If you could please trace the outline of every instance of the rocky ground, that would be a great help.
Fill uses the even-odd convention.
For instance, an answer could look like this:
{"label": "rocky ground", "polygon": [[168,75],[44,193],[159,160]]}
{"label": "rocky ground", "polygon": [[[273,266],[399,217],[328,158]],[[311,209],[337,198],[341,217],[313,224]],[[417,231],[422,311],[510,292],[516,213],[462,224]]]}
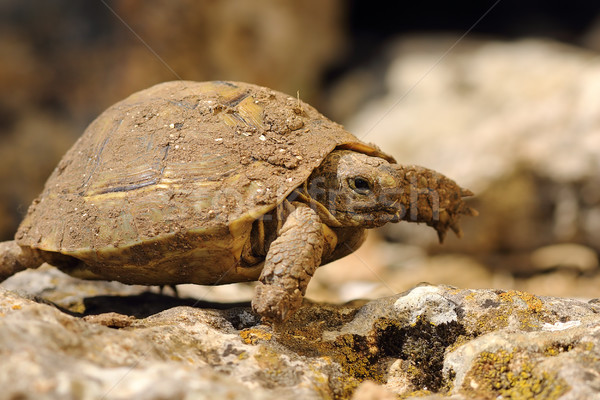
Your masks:
{"label": "rocky ground", "polygon": [[485,289],[476,290],[423,284],[403,293],[368,301],[356,301],[345,304],[307,302],[285,325],[262,325],[247,303],[213,302],[186,297],[176,298],[137,287],[105,282],[84,282],[69,277],[53,269],[44,267],[40,270],[23,272],[6,281],[0,291],[0,398],[13,399],[300,399],[391,399],[396,398],[511,399],[600,399],[600,302],[536,296],[525,292]]}

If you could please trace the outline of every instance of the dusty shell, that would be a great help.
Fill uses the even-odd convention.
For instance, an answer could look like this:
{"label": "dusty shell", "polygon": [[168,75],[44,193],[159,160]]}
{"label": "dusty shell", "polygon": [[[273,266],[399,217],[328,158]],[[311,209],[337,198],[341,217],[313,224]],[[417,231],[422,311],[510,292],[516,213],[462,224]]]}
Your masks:
{"label": "dusty shell", "polygon": [[90,124],[82,136],[67,153],[49,178],[43,192],[30,208],[16,235],[19,244],[51,252],[56,252],[83,259],[91,269],[79,275],[146,284],[219,283],[256,279],[259,272],[235,266],[251,230],[252,221],[275,207],[295,188],[299,186],[335,147],[345,147],[393,160],[373,146],[365,144],[307,104],[295,98],[263,87],[237,82],[203,82],[175,81],[160,84],[134,94],[109,108]]}

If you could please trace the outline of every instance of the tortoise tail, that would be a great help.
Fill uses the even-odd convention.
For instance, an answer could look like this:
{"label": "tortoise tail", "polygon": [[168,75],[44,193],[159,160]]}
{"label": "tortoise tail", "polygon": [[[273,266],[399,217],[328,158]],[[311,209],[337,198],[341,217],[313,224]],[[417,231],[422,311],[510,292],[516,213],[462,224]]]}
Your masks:
{"label": "tortoise tail", "polygon": [[44,262],[36,250],[26,247],[21,247],[14,241],[6,241],[4,242],[0,242],[0,282],[1,282],[20,271],[30,268],[37,268]]}

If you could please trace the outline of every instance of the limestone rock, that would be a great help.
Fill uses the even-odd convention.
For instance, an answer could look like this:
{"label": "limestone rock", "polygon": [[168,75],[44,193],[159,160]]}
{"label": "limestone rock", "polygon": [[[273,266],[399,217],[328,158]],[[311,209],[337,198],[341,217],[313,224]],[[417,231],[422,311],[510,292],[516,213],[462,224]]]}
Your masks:
{"label": "limestone rock", "polygon": [[542,270],[550,270],[554,268],[567,268],[585,272],[594,271],[598,269],[598,257],[597,253],[588,247],[575,244],[556,244],[539,248],[531,253],[531,263],[533,267]]}
{"label": "limestone rock", "polygon": [[46,399],[166,399],[316,399],[325,398],[365,400],[373,398],[449,398],[456,399],[498,398],[581,399],[600,398],[600,302],[536,296],[524,292],[495,290],[463,290],[446,286],[421,285],[405,293],[370,301],[356,301],[343,305],[307,302],[287,323],[273,326],[263,325],[247,304],[208,303],[205,299],[177,298],[147,292],[142,288],[104,282],[81,282],[75,291],[75,280],[52,269],[24,272],[6,281],[11,290],[0,287],[0,398]]}

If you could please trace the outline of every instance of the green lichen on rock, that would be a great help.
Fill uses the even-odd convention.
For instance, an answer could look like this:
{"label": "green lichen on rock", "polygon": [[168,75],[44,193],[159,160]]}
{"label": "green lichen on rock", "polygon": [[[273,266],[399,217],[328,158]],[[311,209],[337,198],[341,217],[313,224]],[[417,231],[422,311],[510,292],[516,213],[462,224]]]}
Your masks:
{"label": "green lichen on rock", "polygon": [[379,353],[370,351],[366,338],[362,336],[350,334],[346,334],[338,337],[331,345],[331,349],[337,353],[332,353],[334,359],[339,362],[346,373],[359,381],[370,380],[380,383],[385,383],[384,374],[377,362],[379,358]]}
{"label": "green lichen on rock", "polygon": [[[512,325],[522,331],[533,331],[537,330],[545,323],[552,322],[551,313],[546,310],[542,299],[534,295],[524,292],[514,290],[504,291],[497,290],[493,298],[488,298],[479,306],[486,312],[481,312],[480,308],[474,308],[472,318],[476,321],[472,324],[471,332],[474,337],[487,333],[508,327]],[[475,291],[472,295],[467,295],[464,299],[470,302],[478,301],[475,295]]]}
{"label": "green lichen on rock", "polygon": [[539,369],[535,360],[527,354],[514,351],[499,350],[495,352],[482,352],[476,359],[466,377],[461,391],[470,396],[485,399],[503,398],[516,400],[537,399],[552,400],[557,399],[569,390],[570,386],[561,378],[555,374]]}

